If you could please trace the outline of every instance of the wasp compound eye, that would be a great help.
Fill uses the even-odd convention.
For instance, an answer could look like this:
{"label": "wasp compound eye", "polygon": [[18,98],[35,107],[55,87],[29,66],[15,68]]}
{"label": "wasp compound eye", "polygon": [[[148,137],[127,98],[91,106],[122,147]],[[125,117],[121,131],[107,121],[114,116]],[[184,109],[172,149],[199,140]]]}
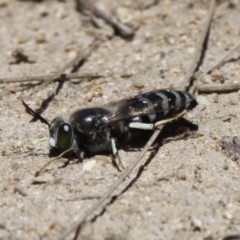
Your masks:
{"label": "wasp compound eye", "polygon": [[57,133],[57,143],[59,148],[63,150],[66,150],[70,148],[72,143],[73,133],[71,126],[68,124],[64,124],[60,126]]}
{"label": "wasp compound eye", "polygon": [[49,130],[50,134],[49,143],[50,147],[62,152],[63,151],[67,150],[72,147],[72,145],[74,141],[74,137],[73,128],[69,123],[65,122],[63,118],[59,117],[57,117],[51,122]]}

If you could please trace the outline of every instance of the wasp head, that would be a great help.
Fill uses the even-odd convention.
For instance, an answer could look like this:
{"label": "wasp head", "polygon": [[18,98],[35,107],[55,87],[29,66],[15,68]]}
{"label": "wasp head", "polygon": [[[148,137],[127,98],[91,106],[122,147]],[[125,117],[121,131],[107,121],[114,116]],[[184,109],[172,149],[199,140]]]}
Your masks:
{"label": "wasp head", "polygon": [[51,147],[62,152],[63,151],[67,150],[73,147],[74,139],[74,135],[72,126],[68,123],[62,118],[61,117],[57,117],[52,120],[52,121],[49,128],[50,136],[49,143],[50,147]]}
{"label": "wasp head", "polygon": [[50,147],[60,152],[64,152],[68,150],[73,150],[78,157],[79,159],[83,159],[85,154],[83,150],[83,146],[82,144],[84,137],[83,133],[77,129],[75,128],[69,123],[62,118],[61,117],[57,117],[52,120],[52,121],[50,125],[49,130],[50,135],[49,142]]}

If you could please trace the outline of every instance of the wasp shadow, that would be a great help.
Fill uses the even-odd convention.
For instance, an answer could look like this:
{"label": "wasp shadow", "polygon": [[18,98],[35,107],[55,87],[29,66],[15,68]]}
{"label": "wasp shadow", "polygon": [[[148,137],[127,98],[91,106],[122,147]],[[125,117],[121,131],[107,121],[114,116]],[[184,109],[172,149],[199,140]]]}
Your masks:
{"label": "wasp shadow", "polygon": [[[191,137],[198,129],[198,125],[195,124],[191,122],[184,118],[180,118],[172,122],[165,124],[162,129],[161,132],[155,141],[153,145],[153,146],[158,143],[162,144],[175,140],[186,139]],[[152,131],[133,129],[132,132],[133,136],[131,140],[126,144],[121,144],[120,149],[127,151],[138,151],[142,148],[144,147],[147,142],[151,137],[153,133]]]}

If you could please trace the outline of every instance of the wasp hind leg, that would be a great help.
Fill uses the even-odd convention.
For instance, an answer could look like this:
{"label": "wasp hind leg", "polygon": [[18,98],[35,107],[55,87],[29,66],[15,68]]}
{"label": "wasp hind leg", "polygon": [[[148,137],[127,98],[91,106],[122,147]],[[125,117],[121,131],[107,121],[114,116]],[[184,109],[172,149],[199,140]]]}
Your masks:
{"label": "wasp hind leg", "polygon": [[186,110],[183,111],[172,118],[165,119],[157,122],[155,123],[147,123],[137,122],[133,122],[129,123],[129,127],[132,128],[144,130],[150,130],[161,129],[162,125],[164,125],[165,124],[173,121],[176,120],[181,117],[186,113]]}
{"label": "wasp hind leg", "polygon": [[182,117],[187,111],[188,110],[185,110],[183,111],[172,118],[166,119],[155,123],[154,126],[155,128],[153,129],[157,129],[161,128],[161,125],[174,121]]}
{"label": "wasp hind leg", "polygon": [[113,165],[117,168],[118,171],[121,171],[121,169],[125,169],[125,168],[120,158],[117,150],[116,145],[115,139],[111,138],[111,142],[112,156]]}

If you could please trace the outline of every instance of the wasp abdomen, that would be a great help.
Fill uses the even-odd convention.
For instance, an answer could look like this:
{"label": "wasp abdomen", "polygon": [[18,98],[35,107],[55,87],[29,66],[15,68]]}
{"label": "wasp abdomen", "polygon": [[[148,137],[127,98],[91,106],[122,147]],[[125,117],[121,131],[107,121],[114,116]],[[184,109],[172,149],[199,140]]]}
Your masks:
{"label": "wasp abdomen", "polygon": [[154,91],[142,94],[137,96],[132,99],[132,103],[129,107],[129,115],[133,115],[132,121],[148,122],[152,123],[164,119],[171,118],[177,115],[185,110],[190,110],[194,108],[197,104],[196,99],[190,94],[186,92],[182,91],[158,90],[160,91]]}

